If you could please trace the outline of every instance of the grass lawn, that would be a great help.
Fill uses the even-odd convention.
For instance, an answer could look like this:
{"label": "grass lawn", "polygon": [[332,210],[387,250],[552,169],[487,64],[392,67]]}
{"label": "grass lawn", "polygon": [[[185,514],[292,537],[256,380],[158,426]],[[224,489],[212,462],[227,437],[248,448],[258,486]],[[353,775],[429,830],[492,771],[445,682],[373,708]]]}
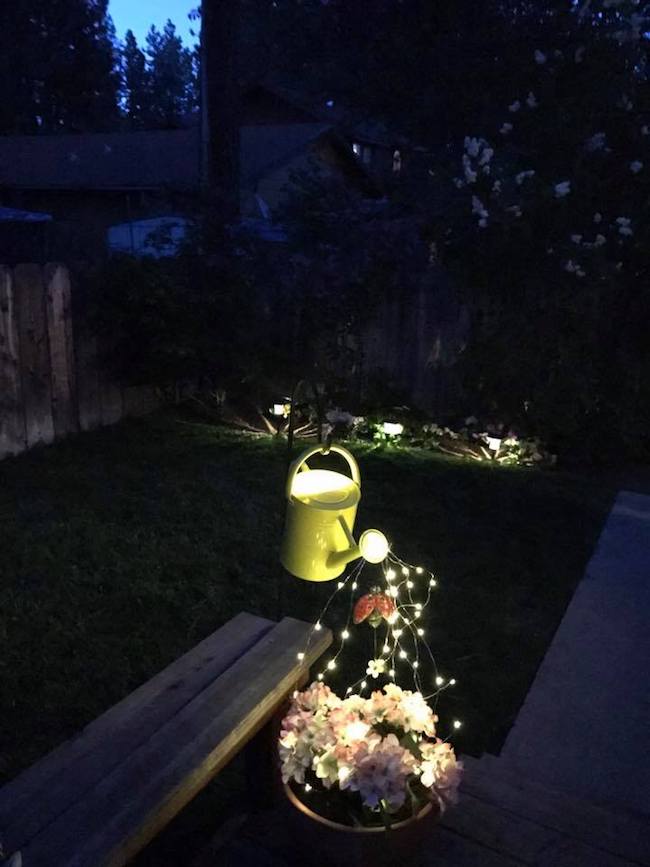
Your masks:
{"label": "grass lawn", "polygon": [[[242,609],[274,618],[277,614],[278,551],[284,508],[285,442],[254,438],[163,414],[82,436],[0,463],[0,776],[7,780]],[[440,718],[462,717],[465,728],[453,739],[462,752],[497,751],[512,722],[594,546],[614,492],[588,476],[548,473],[470,464],[419,450],[382,451],[359,445],[363,494],[356,527],[376,526],[386,531],[400,557],[436,570],[441,581],[431,609],[429,636],[441,670],[457,677],[458,685],[444,695]],[[330,589],[286,578],[284,600],[285,613],[313,620]]]}

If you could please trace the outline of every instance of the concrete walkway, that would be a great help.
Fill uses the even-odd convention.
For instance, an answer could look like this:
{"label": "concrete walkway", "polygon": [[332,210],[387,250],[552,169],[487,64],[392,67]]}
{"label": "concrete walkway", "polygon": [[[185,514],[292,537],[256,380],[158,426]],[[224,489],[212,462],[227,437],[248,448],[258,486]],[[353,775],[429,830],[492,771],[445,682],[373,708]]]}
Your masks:
{"label": "concrete walkway", "polygon": [[650,816],[650,496],[622,491],[617,497],[585,575],[575,593],[501,753],[502,763],[516,772],[599,804],[615,806]]}

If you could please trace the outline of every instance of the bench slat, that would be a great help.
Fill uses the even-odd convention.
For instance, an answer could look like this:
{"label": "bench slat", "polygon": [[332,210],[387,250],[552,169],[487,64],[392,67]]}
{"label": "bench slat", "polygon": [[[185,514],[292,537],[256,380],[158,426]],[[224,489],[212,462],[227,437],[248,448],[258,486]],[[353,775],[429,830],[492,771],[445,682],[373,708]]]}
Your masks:
{"label": "bench slat", "polygon": [[0,790],[0,828],[4,847],[10,851],[20,848],[102,779],[127,756],[244,654],[262,637],[274,628],[274,622],[245,613],[241,613],[91,723],[78,735],[60,746]]}
{"label": "bench slat", "polygon": [[[305,673],[307,667],[320,656],[331,642],[331,633],[323,629],[301,663],[295,656],[304,647],[311,626],[286,617],[156,732],[129,755],[103,779],[23,849],[24,862],[31,867],[116,867],[122,865],[145,845],[177,814],[274,714]],[[75,780],[71,777],[68,783],[74,788]]]}

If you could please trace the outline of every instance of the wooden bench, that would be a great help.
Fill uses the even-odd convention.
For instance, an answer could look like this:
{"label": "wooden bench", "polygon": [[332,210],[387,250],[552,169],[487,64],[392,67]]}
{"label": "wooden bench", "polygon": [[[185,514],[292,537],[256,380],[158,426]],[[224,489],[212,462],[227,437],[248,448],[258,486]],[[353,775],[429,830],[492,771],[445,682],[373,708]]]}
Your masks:
{"label": "wooden bench", "polygon": [[279,624],[243,612],[86,727],[79,735],[59,747],[0,790],[0,836],[6,856],[21,850],[24,867],[117,867],[132,858],[205,786],[280,709],[293,690],[307,680],[309,667],[333,640],[328,630],[319,631],[301,663],[296,655],[304,649],[311,625],[286,617]]}

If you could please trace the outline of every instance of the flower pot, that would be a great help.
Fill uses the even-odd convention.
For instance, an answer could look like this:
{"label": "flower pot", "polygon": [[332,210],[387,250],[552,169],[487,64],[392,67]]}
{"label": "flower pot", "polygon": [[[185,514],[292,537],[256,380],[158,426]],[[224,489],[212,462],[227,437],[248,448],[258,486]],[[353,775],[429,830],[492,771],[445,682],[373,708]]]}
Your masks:
{"label": "flower pot", "polygon": [[356,827],[336,822],[319,815],[300,800],[289,784],[284,784],[284,791],[291,805],[295,808],[290,815],[290,832],[300,855],[300,864],[316,864],[329,867],[404,867],[426,846],[439,816],[439,811],[433,803],[427,803],[414,817],[395,823],[389,830],[382,827]]}

